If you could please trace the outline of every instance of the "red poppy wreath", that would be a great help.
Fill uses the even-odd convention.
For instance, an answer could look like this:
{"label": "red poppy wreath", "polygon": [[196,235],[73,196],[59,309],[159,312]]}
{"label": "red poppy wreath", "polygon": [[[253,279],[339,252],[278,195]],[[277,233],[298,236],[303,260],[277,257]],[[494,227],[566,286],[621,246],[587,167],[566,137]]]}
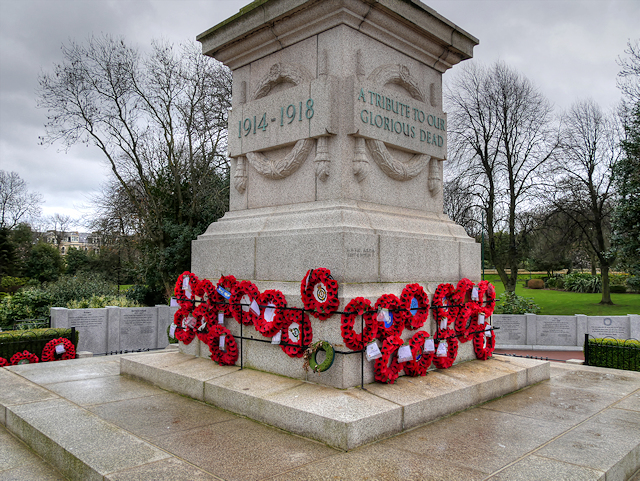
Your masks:
{"label": "red poppy wreath", "polygon": [[[210,330],[207,338],[207,342],[211,355],[211,359],[221,365],[235,365],[239,355],[237,344],[234,337],[228,329],[221,325],[214,325]],[[224,342],[220,343],[221,336],[224,336]],[[223,349],[219,348],[223,343]]]}
{"label": "red poppy wreath", "polygon": [[428,295],[420,285],[416,283],[406,285],[400,297],[400,304],[401,308],[405,309],[405,327],[410,330],[414,330],[423,326],[428,317],[429,311],[429,302]]}
{"label": "red poppy wreath", "polygon": [[338,289],[338,283],[333,278],[329,269],[323,268],[308,270],[302,281],[300,288],[302,301],[305,309],[309,310],[311,315],[321,320],[326,320],[339,308]]}
{"label": "red poppy wreath", "polygon": [[439,330],[445,330],[455,319],[453,308],[449,307],[453,304],[452,297],[455,291],[455,289],[451,283],[444,283],[439,285],[438,286],[434,294],[432,304],[432,309],[435,321]]}
{"label": "red poppy wreath", "polygon": [[25,350],[26,351],[15,353],[10,359],[11,365],[17,365],[34,363],[38,363],[39,361],[37,356]]}
{"label": "red poppy wreath", "polygon": [[227,276],[222,276],[219,280],[216,286],[216,290],[217,296],[214,297],[214,300],[210,302],[215,309],[223,312],[224,317],[231,317],[231,307],[228,301],[234,288],[238,282],[232,274]]}
{"label": "red poppy wreath", "polygon": [[386,313],[384,313],[380,316],[382,320],[378,319],[378,331],[377,335],[378,339],[383,340],[391,336],[399,336],[403,332],[405,324],[405,314],[399,298],[393,294],[384,294],[376,301],[375,310],[384,309],[388,310],[388,317]]}
{"label": "red poppy wreath", "polygon": [[[48,342],[43,349],[41,357],[41,362],[46,362],[62,360],[75,359],[76,353],[75,347],[69,339],[63,338],[57,338],[59,339],[54,339]],[[61,344],[62,348],[58,348]],[[63,351],[59,353],[58,351]]]}
{"label": "red poppy wreath", "polygon": [[404,342],[399,336],[389,336],[384,341],[381,349],[382,357],[375,360],[375,380],[379,382],[393,384],[399,376],[399,373],[402,369],[397,357],[397,351]]}
{"label": "red poppy wreath", "polygon": [[283,343],[288,345],[281,345],[281,349],[290,357],[302,357],[306,349],[311,343],[313,339],[313,333],[310,320],[306,312],[299,310],[292,309],[286,311],[285,323],[282,329],[282,335],[281,339]]}
{"label": "red poppy wreath", "polygon": [[214,308],[208,304],[202,304],[193,311],[192,316],[195,320],[195,324],[193,330],[200,341],[207,343],[209,333],[212,327],[217,324],[217,314]]}
{"label": "red poppy wreath", "polygon": [[[436,354],[433,359],[433,363],[437,368],[442,369],[446,369],[452,366],[457,356],[459,343],[456,337],[451,336],[445,339],[435,340],[435,348]],[[438,357],[437,353],[439,345],[443,342],[447,343],[446,357]],[[450,330],[448,331],[452,333],[454,331]]]}
{"label": "red poppy wreath", "polygon": [[488,308],[487,317],[491,316],[494,312],[496,295],[495,288],[492,284],[487,281],[482,281],[478,283],[479,293],[479,300],[481,307]]}
{"label": "red poppy wreath", "polygon": [[277,290],[267,290],[260,294],[258,302],[260,306],[260,313],[255,322],[255,327],[258,332],[267,337],[273,337],[276,333],[282,329],[285,323],[285,310],[281,308],[288,306],[285,297],[281,291]]}
{"label": "red poppy wreath", "polygon": [[187,324],[191,321],[195,327],[195,319],[190,321],[191,316],[190,307],[183,307],[176,311],[174,318],[174,323],[176,326],[174,336],[177,339],[187,345],[191,343],[195,337],[195,330]]}
{"label": "red poppy wreath", "polygon": [[490,324],[485,324],[485,330],[475,334],[473,339],[474,351],[478,360],[487,360],[492,354],[495,348],[495,336]]}
{"label": "red poppy wreath", "polygon": [[409,342],[413,356],[413,360],[404,363],[404,373],[410,376],[425,376],[434,356],[434,352],[427,353],[423,352],[424,348],[425,340],[429,338],[429,334],[424,331],[419,331],[414,334]]}
{"label": "red poppy wreath", "polygon": [[195,292],[199,282],[199,278],[189,271],[185,271],[178,277],[174,291],[178,304],[182,307],[193,307],[194,292]]}
{"label": "red poppy wreath", "polygon": [[[376,319],[376,314],[371,305],[369,300],[361,297],[357,297],[349,302],[345,308],[345,312],[341,315],[341,334],[346,346],[353,351],[361,351],[370,342],[376,337],[378,329],[378,323]],[[356,333],[354,329],[356,318],[358,316],[363,316],[364,326],[361,333]]]}
{"label": "red poppy wreath", "polygon": [[0,357],[0,367],[3,367],[9,365],[8,361],[4,358]]}
{"label": "red poppy wreath", "polygon": [[474,309],[474,306],[471,301],[471,293],[475,284],[467,278],[463,278],[458,283],[452,296],[452,300],[454,305],[450,310],[454,319],[455,330],[460,342],[466,342],[471,338],[470,319]]}
{"label": "red poppy wreath", "polygon": [[231,296],[229,300],[231,313],[233,317],[237,322],[247,326],[254,325],[259,313],[255,312],[251,305],[255,301],[256,305],[260,295],[258,288],[250,281],[244,280],[234,286],[231,292]]}

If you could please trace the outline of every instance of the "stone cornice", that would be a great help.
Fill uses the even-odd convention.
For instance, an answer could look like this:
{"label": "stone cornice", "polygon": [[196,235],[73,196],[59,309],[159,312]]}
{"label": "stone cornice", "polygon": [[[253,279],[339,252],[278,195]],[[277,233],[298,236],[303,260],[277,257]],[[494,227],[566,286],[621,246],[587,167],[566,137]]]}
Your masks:
{"label": "stone cornice", "polygon": [[413,0],[259,0],[243,8],[239,13],[196,37],[202,44],[204,54],[214,57],[234,70],[265,56],[339,25],[347,25],[442,72],[461,61],[472,57],[474,46],[478,44],[477,39],[447,20],[419,1]]}

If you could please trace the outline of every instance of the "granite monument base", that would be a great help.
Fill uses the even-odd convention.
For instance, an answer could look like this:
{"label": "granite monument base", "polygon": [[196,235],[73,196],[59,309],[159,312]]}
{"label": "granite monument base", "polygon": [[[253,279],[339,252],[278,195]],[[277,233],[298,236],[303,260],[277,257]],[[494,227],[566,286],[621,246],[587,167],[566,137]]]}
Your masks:
{"label": "granite monument base", "polygon": [[462,363],[446,370],[431,371],[424,377],[402,377],[393,385],[375,383],[365,385],[365,389],[353,388],[343,390],[304,381],[232,366],[221,366],[186,354],[173,351],[125,357],[121,359],[120,369],[123,374],[228,410],[299,435],[315,439],[340,449],[349,450],[364,444],[389,437],[439,418],[550,378],[550,362],[496,356],[486,361],[473,361]]}

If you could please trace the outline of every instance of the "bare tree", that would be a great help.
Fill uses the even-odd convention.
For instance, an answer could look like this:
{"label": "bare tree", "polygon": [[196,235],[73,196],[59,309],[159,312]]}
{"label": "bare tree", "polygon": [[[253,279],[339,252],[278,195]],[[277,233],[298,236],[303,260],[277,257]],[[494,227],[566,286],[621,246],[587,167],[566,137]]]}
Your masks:
{"label": "bare tree", "polygon": [[584,240],[589,244],[591,253],[597,258],[602,278],[602,295],[601,304],[612,304],[609,287],[609,270],[615,258],[610,249],[611,222],[614,206],[613,168],[621,156],[620,141],[620,126],[615,116],[605,114],[593,100],[575,102],[563,117],[562,140],[562,155],[557,158],[554,164],[556,175],[556,185],[549,197],[555,209],[563,213],[570,222],[582,232]]}
{"label": "bare tree", "polygon": [[[49,110],[45,142],[61,142],[68,146],[82,142],[98,147],[111,168],[113,177],[135,214],[135,227],[147,253],[147,284],[163,285],[168,292],[179,272],[189,267],[190,241],[226,210],[228,191],[228,164],[225,156],[227,115],[231,97],[231,74],[225,67],[204,55],[194,46],[175,47],[162,43],[153,43],[151,54],[143,55],[120,39],[106,37],[90,38],[86,46],[75,43],[63,47],[64,62],[55,66],[53,73],[41,75],[38,105]],[[183,251],[176,252],[175,239],[181,239]]]}
{"label": "bare tree", "polygon": [[12,229],[22,222],[24,222],[40,215],[40,206],[43,202],[41,194],[34,192],[29,192],[25,181],[15,172],[7,172],[0,169],[0,228]]}
{"label": "bare tree", "polygon": [[444,212],[448,215],[451,220],[464,227],[466,232],[470,237],[475,238],[481,234],[481,224],[482,226],[480,207],[472,202],[475,198],[470,187],[464,183],[464,179],[457,177],[452,180],[444,182],[443,189],[443,198]]}
{"label": "bare tree", "polygon": [[[487,68],[470,64],[463,67],[452,81],[446,94],[448,106],[453,166],[457,172],[472,188],[476,202],[485,212],[489,252],[506,290],[515,291],[519,264],[523,259],[526,236],[531,226],[530,220],[525,214],[531,211],[535,200],[534,191],[558,145],[556,132],[552,124],[550,103],[528,80],[501,62]],[[497,244],[497,232],[507,236],[506,253]]]}
{"label": "bare tree", "polygon": [[619,57],[617,62],[621,69],[618,75],[617,84],[623,95],[623,109],[630,112],[640,101],[640,41],[636,40],[633,42],[629,41],[625,50],[627,57]]}

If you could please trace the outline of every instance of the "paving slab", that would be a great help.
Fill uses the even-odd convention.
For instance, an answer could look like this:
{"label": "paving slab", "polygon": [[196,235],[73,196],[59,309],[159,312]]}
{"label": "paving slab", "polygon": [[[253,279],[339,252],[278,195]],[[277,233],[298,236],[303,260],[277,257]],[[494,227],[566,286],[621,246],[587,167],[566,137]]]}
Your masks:
{"label": "paving slab", "polygon": [[288,431],[318,440],[341,449],[351,449],[359,445],[392,435],[402,430],[402,407],[368,392],[355,388],[343,390],[251,370],[243,370],[228,376],[218,378],[205,382],[205,401],[217,406]]}
{"label": "paving slab", "polygon": [[507,413],[501,413],[481,408],[476,408],[416,429],[382,442],[382,445],[411,452],[417,455],[425,452],[439,464],[463,467],[471,467],[488,475],[525,455],[542,444],[548,442],[566,430],[566,426],[554,422],[527,418]]}
{"label": "paving slab", "polygon": [[582,389],[569,388],[550,384],[539,384],[526,389],[522,396],[507,396],[485,404],[483,408],[535,418],[548,420],[572,425],[582,421],[608,406],[616,402],[619,398],[613,395],[609,395]]}
{"label": "paving slab", "polygon": [[605,473],[601,471],[580,466],[570,463],[566,463],[536,455],[531,455],[518,462],[507,467],[495,475],[488,478],[488,481],[529,481],[533,480],[540,481],[605,481]]}
{"label": "paving slab", "polygon": [[569,365],[561,363],[554,363],[554,372],[551,376],[550,384],[583,389],[605,394],[626,395],[636,390],[637,382],[640,381],[640,372],[611,369],[580,365]]}
{"label": "paving slab", "polygon": [[98,378],[108,375],[119,375],[120,364],[120,360],[119,356],[111,356],[107,357],[97,357],[41,363],[12,366],[8,369],[35,383],[42,384],[94,378]]}
{"label": "paving slab", "polygon": [[607,480],[612,479],[628,479],[640,466],[640,417],[635,412],[613,409],[609,409],[582,424],[540,449],[537,454],[555,460],[576,464],[605,472]]}
{"label": "paving slab", "polygon": [[486,473],[471,468],[444,464],[439,462],[427,453],[417,454],[401,449],[392,448],[384,444],[377,444],[365,446],[348,453],[341,453],[270,478],[274,481],[288,481],[292,479],[299,481],[344,480],[360,479],[365,480],[388,481],[439,480],[446,481],[455,480],[478,481],[486,478]]}
{"label": "paving slab", "polygon": [[189,463],[176,458],[165,459],[133,468],[119,471],[105,476],[104,480],[113,481],[219,481],[219,478],[196,467]]}
{"label": "paving slab", "polygon": [[156,438],[155,444],[183,459],[226,480],[246,480],[261,479],[290,470],[339,452],[323,444],[285,433],[249,420],[239,418],[224,423],[224,426],[213,425]]}
{"label": "paving slab", "polygon": [[136,435],[146,440],[152,440],[158,437],[237,419],[233,414],[217,409],[213,409],[208,405],[198,401],[189,399],[174,393],[163,392],[160,394],[106,403],[89,407],[88,409],[103,419],[123,428]]}
{"label": "paving slab", "polygon": [[127,399],[136,398],[155,395],[164,392],[160,389],[146,384],[142,384],[118,375],[108,376],[81,380],[42,384],[47,388],[57,394],[79,405],[84,406]]}

